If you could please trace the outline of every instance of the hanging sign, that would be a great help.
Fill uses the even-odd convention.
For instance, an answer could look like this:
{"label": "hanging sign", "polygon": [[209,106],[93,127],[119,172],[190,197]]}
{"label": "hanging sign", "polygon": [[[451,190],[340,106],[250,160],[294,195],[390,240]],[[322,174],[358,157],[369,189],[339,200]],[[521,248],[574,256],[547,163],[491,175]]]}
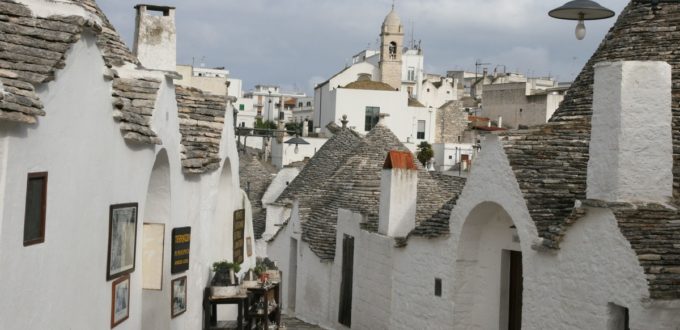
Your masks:
{"label": "hanging sign", "polygon": [[172,229],[171,272],[173,274],[185,271],[189,269],[190,251],[191,231],[191,227],[181,227]]}
{"label": "hanging sign", "polygon": [[233,223],[233,262],[239,264],[243,263],[244,259],[244,241],[245,219],[245,210],[241,209],[234,212]]}

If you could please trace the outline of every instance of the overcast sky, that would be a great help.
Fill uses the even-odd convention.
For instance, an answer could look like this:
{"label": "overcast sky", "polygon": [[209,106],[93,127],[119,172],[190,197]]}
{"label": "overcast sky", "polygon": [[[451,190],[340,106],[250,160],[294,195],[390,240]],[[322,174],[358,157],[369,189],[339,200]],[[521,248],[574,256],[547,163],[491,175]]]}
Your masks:
{"label": "overcast sky", "polygon": [[[199,65],[202,61],[209,67],[223,66],[230,71],[231,77],[243,79],[245,90],[257,84],[277,84],[288,90],[312,91],[314,85],[327,79],[345,66],[354,54],[370,45],[375,48],[382,21],[391,8],[391,0],[156,0],[152,3],[177,7],[178,63]],[[564,4],[568,0],[396,0],[396,8],[406,31],[405,43],[410,40],[412,29],[415,41],[420,40],[425,56],[425,68],[428,73],[445,74],[446,70],[459,69],[474,71],[476,58],[489,64],[490,72],[498,65],[510,71],[539,76],[551,75],[562,81],[571,81],[596,48],[616,18],[586,22],[588,32],[584,41],[577,41],[573,35],[576,22],[552,19],[546,14],[549,10]],[[98,0],[100,5],[128,45],[132,45],[136,0]],[[627,2],[622,0],[598,0],[600,4],[613,10],[619,14]]]}

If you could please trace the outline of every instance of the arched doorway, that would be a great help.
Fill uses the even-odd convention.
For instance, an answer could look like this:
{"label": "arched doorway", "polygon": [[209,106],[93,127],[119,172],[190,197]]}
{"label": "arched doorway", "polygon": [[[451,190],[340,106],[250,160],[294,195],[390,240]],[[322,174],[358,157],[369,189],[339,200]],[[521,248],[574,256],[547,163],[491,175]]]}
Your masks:
{"label": "arched doorway", "polygon": [[460,236],[455,267],[454,294],[454,329],[493,329],[512,330],[521,328],[522,294],[522,264],[521,249],[516,229],[510,216],[500,205],[490,202],[485,202],[476,206],[465,219]]}
{"label": "arched doorway", "polygon": [[142,329],[169,329],[170,313],[169,303],[170,299],[170,275],[168,263],[170,262],[170,243],[167,239],[169,230],[171,201],[170,171],[167,153],[164,149],[158,152],[151,174],[147,191],[146,201],[144,205],[144,214],[141,240],[142,244],[142,285],[143,289],[142,296]]}

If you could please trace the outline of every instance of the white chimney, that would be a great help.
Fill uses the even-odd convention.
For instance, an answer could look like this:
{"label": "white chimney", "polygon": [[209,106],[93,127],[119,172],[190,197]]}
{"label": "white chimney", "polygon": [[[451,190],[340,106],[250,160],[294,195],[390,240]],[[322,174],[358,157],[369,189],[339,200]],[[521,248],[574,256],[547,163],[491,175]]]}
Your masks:
{"label": "white chimney", "polygon": [[383,167],[380,189],[379,222],[378,233],[393,237],[406,237],[415,227],[416,206],[417,194],[418,172],[415,165],[413,156],[410,152],[398,151],[393,150],[389,152]]}
{"label": "white chimney", "polygon": [[667,202],[672,195],[673,176],[672,171],[673,162],[672,131],[671,67],[667,62],[637,61],[599,63],[595,65],[593,104],[592,127],[587,178],[587,198],[618,202],[633,201],[646,201]]}
{"label": "white chimney", "polygon": [[135,6],[137,12],[134,45],[133,51],[144,67],[151,69],[169,71],[176,71],[176,39],[175,16],[175,8],[173,7],[140,4]]}

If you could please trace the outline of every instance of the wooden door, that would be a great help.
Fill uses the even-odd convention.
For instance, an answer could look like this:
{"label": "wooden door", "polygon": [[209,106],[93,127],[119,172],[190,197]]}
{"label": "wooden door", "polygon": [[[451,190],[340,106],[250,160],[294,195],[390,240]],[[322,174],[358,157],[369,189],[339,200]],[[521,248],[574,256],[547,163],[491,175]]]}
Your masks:
{"label": "wooden door", "polygon": [[339,323],[351,328],[352,293],[353,275],[354,237],[344,234],[342,250],[343,248],[342,265],[342,276],[340,288],[340,296],[338,321]]}
{"label": "wooden door", "polygon": [[509,293],[509,305],[508,330],[521,330],[522,299],[523,287],[522,264],[522,253],[518,251],[510,251],[510,270]]}

